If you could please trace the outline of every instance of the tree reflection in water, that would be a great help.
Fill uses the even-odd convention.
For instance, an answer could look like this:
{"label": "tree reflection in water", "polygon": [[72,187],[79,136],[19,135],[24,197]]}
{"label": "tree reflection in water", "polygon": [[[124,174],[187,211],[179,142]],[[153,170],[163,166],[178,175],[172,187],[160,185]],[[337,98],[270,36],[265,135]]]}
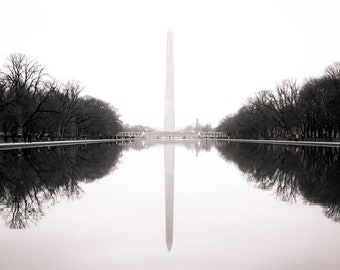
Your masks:
{"label": "tree reflection in water", "polygon": [[29,224],[37,222],[44,214],[44,210],[55,203],[62,198],[67,198],[71,199],[78,198],[82,192],[79,183],[84,182],[88,183],[103,177],[115,168],[118,160],[120,156],[122,147],[114,144],[94,144],[92,145],[70,146],[46,148],[24,149],[5,151],[0,151],[0,212],[6,223],[9,228],[18,229],[26,228]]}
{"label": "tree reflection in water", "polygon": [[315,147],[299,146],[301,147],[263,144],[237,143],[226,143],[222,146],[217,146],[217,148],[225,160],[235,163],[242,172],[247,176],[249,181],[255,182],[259,188],[274,190],[281,199],[289,201],[295,201],[297,195],[301,195],[306,203],[317,204],[321,205],[324,209],[325,215],[335,221],[340,222],[340,148],[334,148]]}

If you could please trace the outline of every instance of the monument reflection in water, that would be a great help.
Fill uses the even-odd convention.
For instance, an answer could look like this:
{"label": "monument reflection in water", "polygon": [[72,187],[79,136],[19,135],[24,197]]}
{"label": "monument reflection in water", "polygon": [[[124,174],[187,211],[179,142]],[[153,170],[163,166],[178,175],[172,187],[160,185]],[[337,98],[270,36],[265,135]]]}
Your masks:
{"label": "monument reflection in water", "polygon": [[[144,140],[137,140],[127,145],[102,144],[83,146],[46,148],[0,152],[0,214],[3,225],[0,229],[0,268],[17,270],[26,269],[56,270],[63,269],[165,269],[217,269],[339,269],[340,263],[338,252],[340,245],[340,149],[239,143],[204,140]],[[176,176],[176,199],[173,191]],[[50,211],[47,207],[59,203]],[[174,213],[176,213],[176,228],[174,224]],[[62,202],[68,198],[77,200]],[[95,180],[105,176],[100,182]]]}
{"label": "monument reflection in water", "polygon": [[[16,229],[26,228],[32,223],[36,224],[44,214],[44,209],[56,203],[62,197],[70,198],[78,197],[82,192],[79,183],[84,182],[91,182],[110,173],[117,163],[121,155],[122,147],[112,144],[96,145],[34,149],[26,149],[0,152],[0,214],[9,228]],[[336,148],[310,147],[300,147],[273,145],[219,142],[215,141],[198,141],[193,144],[184,144],[189,149],[195,150],[197,155],[200,150],[210,151],[211,147],[215,146],[223,159],[236,165],[248,181],[254,182],[259,189],[272,189],[277,197],[285,201],[295,201],[298,196],[302,197],[305,202],[322,206],[326,216],[336,222],[340,222],[340,149]],[[173,242],[175,153],[176,142],[164,142],[164,165],[166,244],[169,252],[172,248]],[[138,149],[146,148],[151,145],[144,146],[136,142]]]}
{"label": "monument reflection in water", "polygon": [[174,205],[174,178],[175,156],[175,148],[174,144],[164,144],[164,167],[165,189],[165,207],[166,229],[166,242],[167,248],[170,252],[173,242],[173,227]]}

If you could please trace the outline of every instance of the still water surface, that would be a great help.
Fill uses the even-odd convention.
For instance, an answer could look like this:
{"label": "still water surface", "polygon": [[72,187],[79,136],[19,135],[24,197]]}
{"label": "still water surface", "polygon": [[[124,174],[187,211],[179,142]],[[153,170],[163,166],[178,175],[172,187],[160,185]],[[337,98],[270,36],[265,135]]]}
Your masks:
{"label": "still water surface", "polygon": [[336,148],[299,147],[217,142],[143,142],[139,141],[125,146],[105,144],[5,151],[0,152],[0,270],[33,269],[71,270],[83,269],[289,269],[340,269],[340,151]]}

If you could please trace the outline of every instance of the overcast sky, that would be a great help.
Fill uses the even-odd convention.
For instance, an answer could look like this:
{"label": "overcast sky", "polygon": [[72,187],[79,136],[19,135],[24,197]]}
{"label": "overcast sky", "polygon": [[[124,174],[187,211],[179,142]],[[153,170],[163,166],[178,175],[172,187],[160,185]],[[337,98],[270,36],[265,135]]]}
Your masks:
{"label": "overcast sky", "polygon": [[225,115],[236,112],[243,103],[257,91],[265,89],[273,89],[282,79],[295,78],[302,82],[304,78],[321,75],[327,65],[340,60],[340,0],[279,0],[197,1],[173,0],[169,1],[115,0],[78,1],[72,0],[0,0],[0,60],[3,65],[11,53],[23,53],[41,63],[52,76],[62,81],[72,80],[79,81],[85,88],[82,95],[89,95],[105,100],[116,107],[125,123],[163,127],[165,76],[165,51],[167,27],[171,24],[174,35],[175,95],[176,127],[181,128],[194,122],[197,117],[202,124],[216,125]]}

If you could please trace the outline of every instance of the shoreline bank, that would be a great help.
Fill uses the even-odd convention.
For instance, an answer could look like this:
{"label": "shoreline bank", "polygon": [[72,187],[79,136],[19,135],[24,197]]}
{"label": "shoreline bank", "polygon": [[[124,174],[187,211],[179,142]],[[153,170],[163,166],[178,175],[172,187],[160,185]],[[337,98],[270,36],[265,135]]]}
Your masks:
{"label": "shoreline bank", "polygon": [[[130,139],[123,138],[121,139],[106,139],[84,140],[79,140],[57,141],[49,141],[26,143],[28,142],[10,143],[0,143],[0,150],[7,150],[27,148],[51,147],[72,145],[91,144],[100,143],[104,143],[121,142],[133,140],[139,140],[139,138]],[[275,144],[283,145],[300,146],[309,146],[332,147],[340,147],[340,142],[313,141],[297,141],[275,140],[267,140],[245,139],[227,139],[221,138],[217,139],[213,138],[203,138],[199,139],[193,139],[199,141],[207,141],[205,140],[214,141],[234,142],[249,143]],[[185,141],[189,139],[179,139]],[[155,140],[161,140],[160,138]]]}

